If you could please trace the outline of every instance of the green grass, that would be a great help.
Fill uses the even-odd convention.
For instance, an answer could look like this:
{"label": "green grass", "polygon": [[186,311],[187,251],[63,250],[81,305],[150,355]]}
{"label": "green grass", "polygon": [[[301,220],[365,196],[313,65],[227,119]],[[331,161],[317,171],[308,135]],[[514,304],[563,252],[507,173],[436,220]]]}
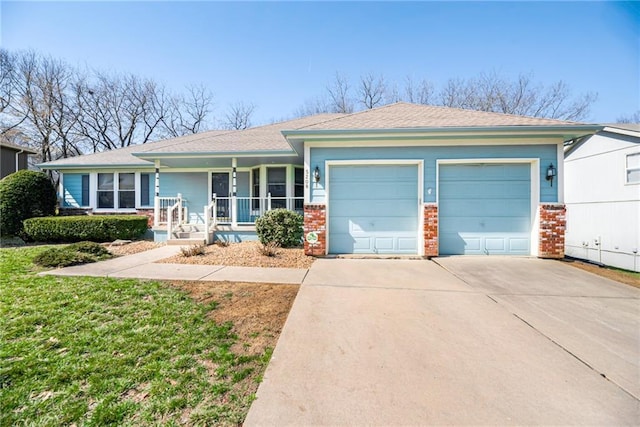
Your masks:
{"label": "green grass", "polygon": [[194,302],[185,294],[159,282],[98,278],[38,276],[32,260],[44,247],[0,249],[0,425],[84,425],[88,426],[117,425],[237,425],[243,421],[253,397],[246,385],[259,379],[269,359],[269,351],[261,357],[238,356],[229,350],[237,338],[230,332],[231,324],[217,325],[205,316],[215,305],[202,306]]}

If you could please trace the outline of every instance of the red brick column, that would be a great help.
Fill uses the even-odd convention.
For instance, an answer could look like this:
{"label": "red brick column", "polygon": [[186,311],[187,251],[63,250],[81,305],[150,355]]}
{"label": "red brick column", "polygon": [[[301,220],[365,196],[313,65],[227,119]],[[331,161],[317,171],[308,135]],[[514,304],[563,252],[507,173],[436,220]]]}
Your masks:
{"label": "red brick column", "polygon": [[152,228],[154,224],[154,209],[152,208],[146,208],[142,209],[137,209],[137,214],[139,215],[143,215],[147,216],[148,220],[148,228]]}
{"label": "red brick column", "polygon": [[[326,206],[323,204],[304,204],[304,249],[306,255],[324,256],[326,252]],[[306,234],[312,231],[316,232],[318,235],[318,243],[312,247],[306,240]]]}
{"label": "red brick column", "polygon": [[566,209],[564,204],[541,204],[539,211],[540,220],[539,223],[539,252],[538,256],[541,258],[564,258],[564,253],[566,222]]}
{"label": "red brick column", "polygon": [[437,204],[424,204],[424,256],[431,257],[438,256],[439,252],[438,243],[438,208]]}

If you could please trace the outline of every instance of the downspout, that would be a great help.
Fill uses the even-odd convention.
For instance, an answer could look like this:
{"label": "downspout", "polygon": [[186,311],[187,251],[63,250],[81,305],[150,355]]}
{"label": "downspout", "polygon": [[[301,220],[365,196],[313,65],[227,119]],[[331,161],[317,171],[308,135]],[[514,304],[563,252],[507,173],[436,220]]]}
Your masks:
{"label": "downspout", "polygon": [[15,153],[15,171],[16,173],[19,169],[19,155],[24,153],[24,151],[26,150],[22,149],[20,151]]}

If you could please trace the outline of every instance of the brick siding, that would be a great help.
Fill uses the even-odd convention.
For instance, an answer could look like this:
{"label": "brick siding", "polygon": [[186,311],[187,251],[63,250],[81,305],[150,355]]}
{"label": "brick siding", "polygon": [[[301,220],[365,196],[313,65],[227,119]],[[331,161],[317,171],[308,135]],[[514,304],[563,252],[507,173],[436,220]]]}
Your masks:
{"label": "brick siding", "polygon": [[541,204],[539,211],[540,220],[539,231],[539,258],[564,258],[564,253],[566,222],[566,208],[564,205],[552,204]]}
{"label": "brick siding", "polygon": [[437,204],[424,204],[424,256],[429,257],[438,256],[439,252],[438,241],[438,208]]}
{"label": "brick siding", "polygon": [[[305,239],[304,244],[305,255],[324,256],[326,252],[326,206],[323,204],[305,204],[304,209],[304,235]],[[318,235],[318,243],[312,247],[306,240],[306,234],[312,231],[316,232]]]}

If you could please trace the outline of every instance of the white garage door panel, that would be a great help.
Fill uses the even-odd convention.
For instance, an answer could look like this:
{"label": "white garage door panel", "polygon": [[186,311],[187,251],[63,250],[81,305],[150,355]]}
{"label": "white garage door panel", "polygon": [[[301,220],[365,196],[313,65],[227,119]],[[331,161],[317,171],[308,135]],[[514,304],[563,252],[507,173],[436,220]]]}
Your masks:
{"label": "white garage door panel", "polygon": [[329,190],[329,253],[417,253],[419,220],[418,215],[418,165],[330,165]]}

